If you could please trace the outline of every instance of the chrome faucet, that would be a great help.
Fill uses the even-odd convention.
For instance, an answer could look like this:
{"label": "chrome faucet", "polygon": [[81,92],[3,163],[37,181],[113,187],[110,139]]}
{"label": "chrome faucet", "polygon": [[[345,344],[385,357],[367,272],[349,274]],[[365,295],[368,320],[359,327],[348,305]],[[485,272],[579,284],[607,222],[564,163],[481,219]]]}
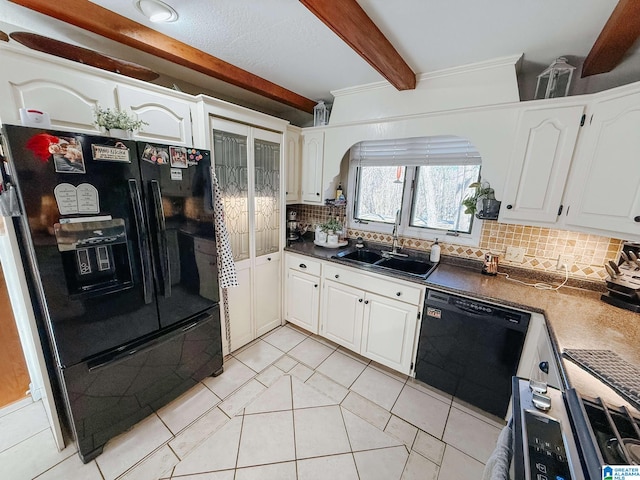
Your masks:
{"label": "chrome faucet", "polygon": [[399,243],[398,238],[398,231],[400,220],[401,215],[401,211],[399,208],[396,212],[394,225],[392,233],[392,251],[383,251],[383,256],[395,256],[406,257],[409,255],[405,254],[399,253],[402,247]]}

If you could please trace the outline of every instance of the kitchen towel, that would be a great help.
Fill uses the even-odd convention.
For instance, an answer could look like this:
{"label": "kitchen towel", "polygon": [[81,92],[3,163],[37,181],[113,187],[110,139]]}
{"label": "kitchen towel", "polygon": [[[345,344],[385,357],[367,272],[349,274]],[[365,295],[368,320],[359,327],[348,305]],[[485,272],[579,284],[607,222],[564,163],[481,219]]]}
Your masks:
{"label": "kitchen towel", "polygon": [[486,462],[482,480],[509,480],[509,472],[512,455],[512,433],[511,424],[511,420],[508,425],[503,428],[500,434],[494,451]]}
{"label": "kitchen towel", "polygon": [[225,223],[224,208],[219,187],[218,180],[213,167],[209,169],[211,181],[211,195],[213,206],[213,213],[218,259],[218,271],[220,286],[222,289],[222,305],[224,314],[225,330],[225,337],[229,353],[231,350],[231,338],[229,314],[227,288],[238,286],[237,276],[227,229]]}
{"label": "kitchen towel", "polygon": [[213,168],[210,168],[212,197],[214,210],[213,215],[218,257],[218,273],[221,288],[226,288],[238,286],[236,271],[228,233],[225,222],[224,208],[219,187],[218,181]]}

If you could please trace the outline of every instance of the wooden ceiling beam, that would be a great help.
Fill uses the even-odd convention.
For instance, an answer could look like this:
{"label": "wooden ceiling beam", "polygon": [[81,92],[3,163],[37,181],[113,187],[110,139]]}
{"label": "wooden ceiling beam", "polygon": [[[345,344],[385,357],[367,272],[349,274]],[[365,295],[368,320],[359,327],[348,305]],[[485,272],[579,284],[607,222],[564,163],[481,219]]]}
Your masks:
{"label": "wooden ceiling beam", "polygon": [[414,89],[416,85],[416,75],[399,54],[390,42],[368,16],[355,0],[300,0],[312,13],[326,25],[395,87],[399,90],[407,90]]}
{"label": "wooden ceiling beam", "polygon": [[306,112],[312,112],[316,102],[206,53],[106,9],[87,0],[8,0],[14,3],[92,32],[102,36],[188,68]]}
{"label": "wooden ceiling beam", "polygon": [[640,2],[636,0],[620,0],[615,8],[585,60],[582,69],[582,77],[608,72],[614,69],[622,60],[625,54],[633,45],[640,35]]}

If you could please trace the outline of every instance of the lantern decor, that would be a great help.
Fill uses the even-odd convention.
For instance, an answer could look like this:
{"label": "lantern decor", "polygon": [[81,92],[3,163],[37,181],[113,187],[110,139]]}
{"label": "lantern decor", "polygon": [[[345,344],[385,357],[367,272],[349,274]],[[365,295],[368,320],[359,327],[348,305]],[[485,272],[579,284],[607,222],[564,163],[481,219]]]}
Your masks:
{"label": "lantern decor", "polygon": [[325,104],[323,100],[320,100],[314,108],[314,126],[323,126],[328,124],[329,118],[329,109]]}
{"label": "lantern decor", "polygon": [[573,72],[576,68],[567,63],[567,59],[563,57],[559,57],[546,69],[537,77],[537,84],[536,88],[535,99],[553,98],[567,96],[572,78]]}

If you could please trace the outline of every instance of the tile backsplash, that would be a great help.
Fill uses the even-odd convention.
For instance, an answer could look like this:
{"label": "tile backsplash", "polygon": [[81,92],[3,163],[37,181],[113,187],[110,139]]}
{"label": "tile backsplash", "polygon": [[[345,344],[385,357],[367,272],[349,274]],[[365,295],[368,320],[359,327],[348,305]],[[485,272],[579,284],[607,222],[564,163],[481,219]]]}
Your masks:
{"label": "tile backsplash", "polygon": [[[607,275],[603,265],[610,260],[617,261],[622,244],[621,240],[594,235],[547,228],[504,224],[493,221],[484,221],[479,246],[473,247],[440,241],[442,254],[480,260],[488,253],[500,254],[500,263],[541,272],[560,273],[556,269],[558,255],[571,255],[575,262],[568,273],[574,278],[590,280],[603,280]],[[298,222],[312,224],[324,223],[328,219],[337,215],[342,220],[345,215],[346,207],[330,207],[303,205],[291,205],[286,208],[298,211]],[[363,230],[349,229],[348,234],[351,239],[360,236],[365,240],[391,244],[392,236]],[[525,255],[523,264],[504,261],[505,249],[510,246],[524,248]],[[430,250],[433,242],[409,237],[400,237],[405,247],[417,250]]]}

